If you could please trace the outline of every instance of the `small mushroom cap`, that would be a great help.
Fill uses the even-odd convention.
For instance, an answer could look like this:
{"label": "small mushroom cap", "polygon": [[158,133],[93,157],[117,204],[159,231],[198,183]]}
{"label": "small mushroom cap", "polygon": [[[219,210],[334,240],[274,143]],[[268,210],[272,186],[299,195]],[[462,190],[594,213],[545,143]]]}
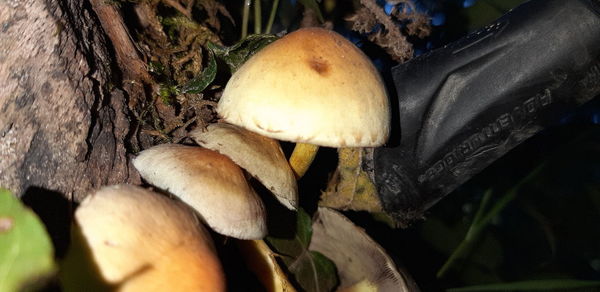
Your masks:
{"label": "small mushroom cap", "polygon": [[[74,241],[73,244],[82,244],[87,247],[103,281],[116,286],[121,291],[225,291],[225,277],[218,259],[209,233],[204,229],[190,209],[183,204],[147,190],[137,187],[125,185],[119,185],[104,188],[89,196],[83,201],[75,213],[76,229],[82,242]],[[71,268],[80,269],[79,265]],[[81,257],[72,260],[81,260]]]}
{"label": "small mushroom cap", "polygon": [[237,126],[225,123],[210,124],[206,129],[198,129],[191,132],[190,135],[199,145],[218,152],[227,156],[240,166],[245,169],[271,191],[282,204],[288,208],[294,210],[297,208],[298,197],[297,184],[296,179],[278,142],[272,139],[246,130]]}
{"label": "small mushroom cap", "polygon": [[178,197],[197,211],[202,219],[215,231],[224,235],[242,239],[259,239],[265,237],[267,232],[265,207],[259,197],[248,184],[242,170],[229,158],[212,150],[196,147],[173,144],[162,144],[143,151],[134,159],[133,163],[141,176],[151,184],[170,192]]}
{"label": "small mushroom cap", "polygon": [[252,57],[231,77],[218,104],[217,111],[225,121],[275,139],[333,147],[369,147],[380,146],[388,140],[390,125],[390,114],[389,103],[384,85],[379,74],[366,56],[350,42],[335,32],[319,28],[304,28],[291,33],[267,46]]}

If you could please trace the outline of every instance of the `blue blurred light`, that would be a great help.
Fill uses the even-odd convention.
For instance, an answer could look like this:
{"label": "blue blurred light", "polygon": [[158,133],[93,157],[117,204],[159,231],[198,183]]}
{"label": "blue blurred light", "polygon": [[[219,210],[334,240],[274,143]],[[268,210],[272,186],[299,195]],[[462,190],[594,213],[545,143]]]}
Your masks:
{"label": "blue blurred light", "polygon": [[572,118],[572,115],[568,115],[561,117],[558,123],[561,125],[567,124],[571,122]]}
{"label": "blue blurred light", "polygon": [[296,0],[289,0],[289,4],[290,2],[292,6],[295,6],[297,2]]}
{"label": "blue blurred light", "polygon": [[383,71],[384,65],[384,61],[380,58],[375,58],[377,59],[372,59],[372,62],[375,67],[379,72]]}
{"label": "blue blurred light", "polygon": [[353,31],[349,30],[345,28],[340,28],[342,29],[335,29],[335,31],[339,32],[343,37],[347,39],[351,42],[356,46],[358,47],[362,47],[363,45],[363,38],[357,33]]}
{"label": "blue blurred light", "polygon": [[[425,3],[428,2],[435,2],[438,0],[434,1],[423,1],[413,0],[413,3],[416,11],[420,13],[431,14],[431,11],[435,9],[434,8],[430,3]],[[410,8],[410,5],[408,5],[406,6]]]}
{"label": "blue blurred light", "polygon": [[463,7],[465,8],[473,6],[477,0],[464,0],[463,3]]}
{"label": "blue blurred light", "polygon": [[387,1],[384,7],[385,13],[388,15],[390,15],[395,5],[391,4],[388,2]]}
{"label": "blue blurred light", "polygon": [[406,3],[401,3],[398,5],[398,9],[406,12],[407,13],[412,13],[413,11],[412,12],[412,7],[409,5],[404,4]]}
{"label": "blue blurred light", "polygon": [[596,113],[592,114],[591,120],[593,124],[600,124],[600,113]]}
{"label": "blue blurred light", "polygon": [[373,26],[372,30],[368,33],[374,33],[382,29],[382,24],[378,23],[374,26]]}
{"label": "blue blurred light", "polygon": [[432,16],[431,20],[431,24],[434,26],[439,26],[444,24],[446,20],[446,17],[444,13],[440,12],[435,12]]}

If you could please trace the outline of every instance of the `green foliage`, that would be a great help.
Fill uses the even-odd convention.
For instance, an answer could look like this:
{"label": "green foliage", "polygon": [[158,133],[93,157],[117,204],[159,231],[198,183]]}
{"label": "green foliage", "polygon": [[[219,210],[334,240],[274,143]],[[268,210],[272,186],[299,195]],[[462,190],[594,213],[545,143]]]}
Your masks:
{"label": "green foliage", "polygon": [[208,48],[213,51],[216,56],[224,61],[229,66],[231,73],[233,73],[238,70],[241,65],[252,56],[266,46],[279,38],[277,36],[268,34],[255,34],[247,37],[232,46],[228,47],[221,46],[211,43],[208,44]]}
{"label": "green foliage", "polygon": [[335,266],[332,262],[320,253],[308,250],[312,234],[312,222],[310,217],[307,213],[300,209],[297,214],[296,229],[293,238],[279,238],[270,236],[266,238],[267,243],[280,255],[286,268],[292,273],[295,280],[305,291],[332,291],[337,285],[337,278]]}
{"label": "green foliage", "polygon": [[448,289],[447,292],[461,292],[504,291],[554,291],[558,290],[562,291],[566,290],[573,291],[581,290],[590,291],[589,288],[600,288],[600,281],[588,281],[569,279],[549,279],[545,280],[540,280],[524,281],[505,283],[500,283],[485,285],[480,285],[457,288]]}
{"label": "green foliage", "polygon": [[208,66],[204,68],[202,72],[197,76],[183,85],[178,87],[177,90],[178,93],[200,93],[213,82],[216,76],[217,70],[217,64],[213,52],[209,49],[209,61]]}
{"label": "green foliage", "polygon": [[492,22],[513,8],[526,1],[524,0],[481,0],[483,1],[478,1],[471,7],[465,9],[466,23],[468,23],[468,29],[471,31],[483,27],[488,24]]}
{"label": "green foliage", "polygon": [[[165,32],[169,37],[173,41],[177,41],[179,35],[183,29],[188,29],[202,31],[206,29],[194,21],[186,17],[182,16],[176,16],[174,17],[167,17],[161,18],[161,24],[163,25]],[[208,38],[208,35],[203,37]]]}
{"label": "green foliage", "polygon": [[148,64],[148,70],[149,72],[159,76],[165,74],[166,69],[164,65],[159,62],[155,62],[151,61]]}
{"label": "green foliage", "polygon": [[284,257],[284,262],[290,271],[293,273],[294,277],[305,291],[333,291],[337,284],[336,269],[335,264],[322,254],[314,251],[305,251],[296,257]]}
{"label": "green foliage", "polygon": [[173,96],[177,95],[179,92],[178,88],[175,86],[170,85],[166,84],[162,84],[159,91],[159,96],[160,96],[163,103],[166,104],[171,105],[174,100]]}
{"label": "green foliage", "polygon": [[33,289],[53,274],[55,270],[55,264],[53,258],[53,246],[41,220],[29,209],[24,207],[8,190],[0,189],[0,291],[6,292],[28,290]]}
{"label": "green foliage", "polygon": [[[273,35],[260,34],[258,35],[251,35],[238,43],[230,47],[220,46],[208,41],[207,45],[209,57],[208,64],[196,77],[184,84],[179,86],[175,86],[163,85],[160,91],[160,95],[164,102],[168,104],[171,96],[188,93],[197,94],[205,90],[215,79],[217,72],[217,64],[215,55],[222,59],[229,67],[232,73],[236,71],[244,62],[261,49],[279,38]],[[151,68],[160,69],[159,65]]]}
{"label": "green foliage", "polygon": [[543,166],[541,165],[514,186],[493,205],[490,207],[490,202],[492,195],[492,191],[488,189],[483,198],[481,204],[462,242],[457,247],[446,262],[438,272],[436,277],[440,278],[444,277],[446,273],[455,262],[467,256],[473,248],[473,246],[480,238],[485,230],[492,220],[497,217],[506,206],[515,199],[522,185],[529,182],[538,175]]}
{"label": "green foliage", "polygon": [[[445,199],[433,208],[426,221],[420,225],[421,239],[435,251],[435,262],[447,261],[440,273],[442,280],[429,288],[464,287],[450,291],[550,291],[554,289],[574,291],[581,289],[585,291],[598,290],[584,286],[588,283],[574,279],[598,280],[599,259],[600,194],[596,172],[600,157],[597,145],[600,140],[600,127],[563,126],[554,130],[550,136],[558,148],[530,161],[532,149],[537,150],[539,141],[512,153],[511,162],[485,172],[469,185],[453,194],[453,200]],[[498,175],[507,169],[518,169],[516,173]],[[482,193],[483,186],[495,192]],[[565,286],[582,282],[582,286]]]}

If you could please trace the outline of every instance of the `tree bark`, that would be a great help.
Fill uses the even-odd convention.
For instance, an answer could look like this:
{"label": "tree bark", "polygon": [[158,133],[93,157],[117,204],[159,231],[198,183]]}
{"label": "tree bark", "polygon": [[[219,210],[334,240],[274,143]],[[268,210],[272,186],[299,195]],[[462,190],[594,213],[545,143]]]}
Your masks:
{"label": "tree bark", "polygon": [[79,201],[91,190],[104,185],[120,183],[137,183],[140,179],[129,163],[126,146],[133,140],[131,126],[135,119],[130,119],[128,104],[132,92],[139,93],[144,89],[124,90],[121,83],[128,71],[119,67],[114,47],[106,35],[93,5],[89,1],[71,0],[9,0],[0,2],[0,186],[9,189],[20,197],[32,188],[58,192],[70,200]]}

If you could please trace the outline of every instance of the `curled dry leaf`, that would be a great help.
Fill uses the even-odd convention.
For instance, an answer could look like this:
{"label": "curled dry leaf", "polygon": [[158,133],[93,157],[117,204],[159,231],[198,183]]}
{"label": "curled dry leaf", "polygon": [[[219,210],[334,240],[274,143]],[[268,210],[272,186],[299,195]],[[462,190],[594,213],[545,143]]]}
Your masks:
{"label": "curled dry leaf", "polygon": [[143,178],[153,185],[169,191],[194,208],[208,225],[217,232],[229,236],[242,239],[261,239],[267,234],[265,209],[261,200],[247,182],[243,172],[231,159],[217,152],[205,148],[171,144],[162,144],[142,151],[134,160],[133,164]]}
{"label": "curled dry leaf", "polygon": [[252,240],[248,241],[238,241],[238,245],[241,251],[247,265],[257,276],[268,292],[296,292],[296,290],[288,279],[286,274],[279,265],[276,258],[277,256],[267,245],[263,240]]}
{"label": "curled dry leaf", "polygon": [[[394,1],[386,1],[395,6],[401,3],[405,5],[403,9],[392,8],[392,15],[387,15],[383,8],[375,0],[359,0],[363,7],[358,9],[356,13],[345,19],[352,23],[352,30],[365,34],[373,42],[385,50],[395,61],[402,62],[412,57],[413,53],[413,49],[411,44],[407,39],[402,27],[406,27],[406,34],[411,35],[415,35],[422,38],[430,34],[429,18],[425,15],[417,12],[412,1],[408,0]],[[381,23],[381,27],[376,26]]]}
{"label": "curled dry leaf", "polygon": [[364,148],[340,148],[338,151],[338,165],[334,174],[330,180],[326,189],[322,194],[319,206],[328,207],[340,210],[352,210],[374,212],[383,212],[376,188],[368,174],[363,168],[363,161],[368,150]]}
{"label": "curled dry leaf", "polygon": [[296,210],[298,202],[298,195],[296,179],[279,144],[276,140],[248,131],[240,127],[225,123],[210,124],[206,129],[196,129],[189,134],[199,145],[218,152],[227,156],[240,166],[245,169],[253,176],[257,178],[264,186],[270,190],[283,205],[290,209]]}
{"label": "curled dry leaf", "polygon": [[212,27],[216,29],[214,30],[220,31],[221,27],[221,23],[219,19],[219,14],[223,15],[226,18],[233,24],[236,24],[233,18],[229,12],[224,5],[214,0],[200,0],[195,3],[201,6],[206,11],[207,17],[206,22]]}
{"label": "curled dry leaf", "polygon": [[313,234],[309,248],[310,250],[320,252],[335,263],[340,280],[340,291],[364,291],[397,292],[404,291],[408,292],[418,291],[418,287],[406,273],[400,273],[391,259],[386,253],[384,249],[374,241],[361,229],[340,213],[330,209],[320,207],[315,215],[312,228]]}

